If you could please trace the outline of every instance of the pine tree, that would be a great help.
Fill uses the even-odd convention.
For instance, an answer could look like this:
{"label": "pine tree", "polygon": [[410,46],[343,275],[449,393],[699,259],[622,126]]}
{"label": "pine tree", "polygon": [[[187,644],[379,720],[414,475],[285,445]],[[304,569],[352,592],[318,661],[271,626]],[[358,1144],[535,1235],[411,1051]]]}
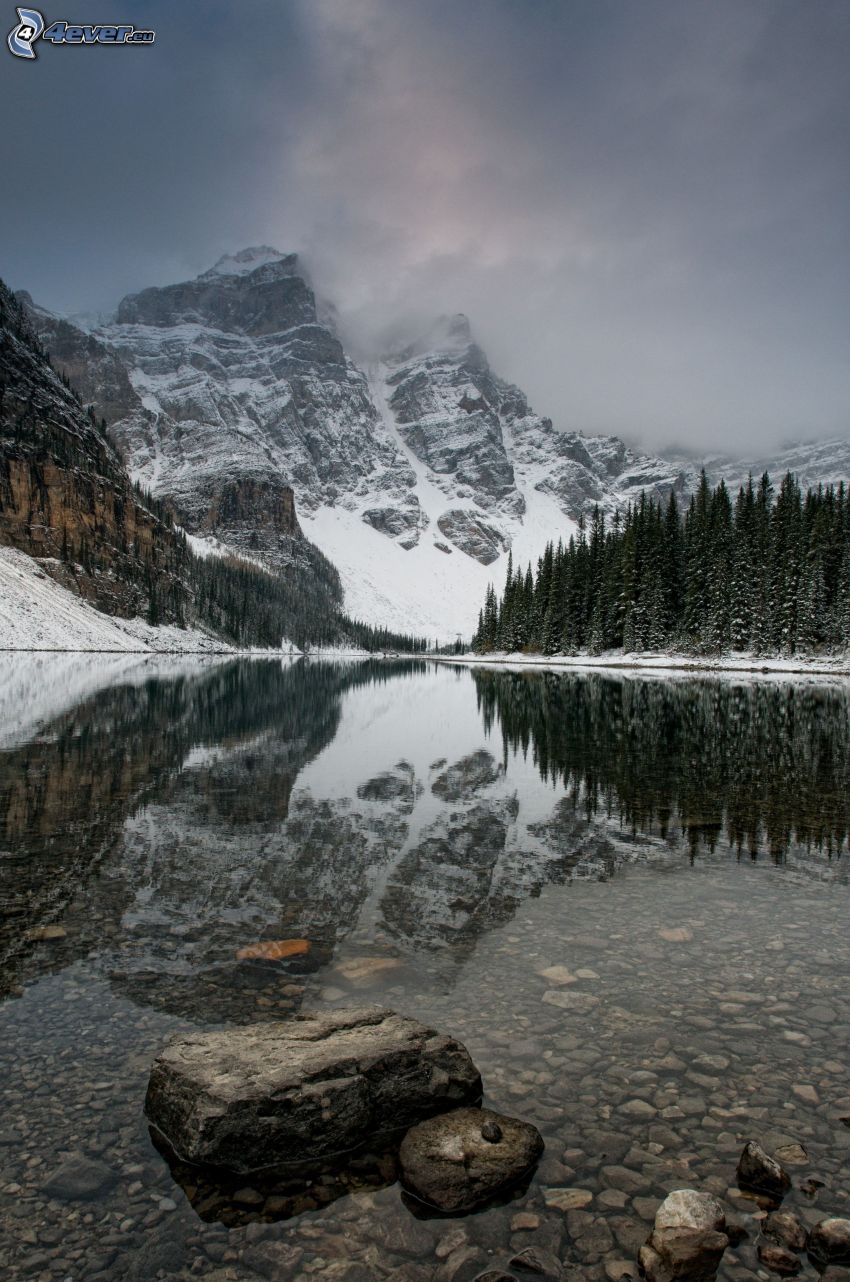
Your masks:
{"label": "pine tree", "polygon": [[614,518],[609,529],[597,508],[567,544],[547,545],[533,575],[531,566],[514,571],[510,555],[502,598],[489,584],[473,641],[477,649],[540,650],[547,654],[611,648],[662,650],[681,643],[696,653],[751,648],[757,653],[846,647],[850,617],[850,503],[844,486],[821,488],[802,497],[796,478],[787,475],[775,500],[767,473],[756,488],[751,478],[739,491],[734,508],[724,482],[711,490],[704,473],[683,522],[673,493],[664,505],[646,496]]}

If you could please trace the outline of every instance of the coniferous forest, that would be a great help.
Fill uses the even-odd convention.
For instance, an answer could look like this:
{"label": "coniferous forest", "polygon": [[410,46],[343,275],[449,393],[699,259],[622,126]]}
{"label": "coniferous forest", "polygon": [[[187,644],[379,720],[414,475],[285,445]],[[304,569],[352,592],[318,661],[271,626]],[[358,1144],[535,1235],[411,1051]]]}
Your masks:
{"label": "coniferous forest", "polygon": [[843,483],[803,493],[794,475],[787,473],[776,493],[767,474],[741,488],[734,502],[724,482],[712,490],[704,474],[683,518],[674,493],[665,504],[645,497],[608,523],[598,507],[567,543],[548,544],[535,570],[509,567],[502,597],[490,585],[471,645],[475,651],[539,652],[545,654],[681,650],[701,655],[746,650],[758,655],[843,652],[850,641],[850,499]]}

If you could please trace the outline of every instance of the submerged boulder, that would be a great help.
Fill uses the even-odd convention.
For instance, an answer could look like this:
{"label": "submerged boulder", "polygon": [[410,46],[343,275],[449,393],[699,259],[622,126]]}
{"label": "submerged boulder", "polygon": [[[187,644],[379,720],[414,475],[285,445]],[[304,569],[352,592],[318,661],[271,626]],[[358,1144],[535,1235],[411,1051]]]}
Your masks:
{"label": "submerged boulder", "polygon": [[117,1182],[117,1173],[102,1162],[88,1157],[81,1153],[71,1153],[47,1179],[42,1186],[42,1193],[49,1198],[71,1201],[78,1200],[94,1200],[100,1197]]}
{"label": "submerged boulder", "polygon": [[486,1109],[464,1108],[429,1119],[412,1128],[402,1141],[399,1157],[402,1185],[419,1199],[445,1212],[462,1212],[480,1205],[516,1182],[536,1164],[545,1147],[542,1137],[533,1125]]}
{"label": "submerged boulder", "polygon": [[791,1187],[791,1179],[787,1172],[777,1160],[769,1155],[756,1141],[748,1141],[743,1150],[737,1166],[737,1179],[740,1186],[767,1194],[769,1197],[781,1200]]}
{"label": "submerged boulder", "polygon": [[697,1230],[710,1230],[724,1232],[726,1223],[726,1217],[724,1208],[717,1198],[709,1194],[691,1189],[682,1189],[671,1192],[661,1204],[656,1213],[654,1224],[654,1230],[687,1228]]}
{"label": "submerged boulder", "polygon": [[726,1233],[725,1211],[720,1202],[711,1195],[690,1189],[671,1192],[658,1209],[652,1233],[640,1251],[639,1260],[642,1271],[650,1282],[710,1282],[715,1276],[723,1254],[730,1241]]}
{"label": "submerged boulder", "polygon": [[806,1249],[808,1238],[808,1232],[800,1220],[795,1214],[785,1211],[774,1211],[766,1217],[762,1225],[762,1231],[764,1236],[778,1243],[795,1252],[801,1252]]}
{"label": "submerged boulder", "polygon": [[758,1259],[768,1270],[782,1275],[791,1276],[797,1274],[801,1268],[801,1262],[798,1254],[781,1244],[769,1241],[762,1241],[758,1247]]}
{"label": "submerged boulder", "polygon": [[835,1217],[828,1217],[819,1221],[813,1228],[809,1236],[808,1246],[809,1252],[816,1260],[828,1265],[850,1265],[850,1219]]}
{"label": "submerged boulder", "polygon": [[360,1008],[301,1014],[287,1021],[175,1037],[152,1065],[145,1106],[148,1119],[181,1160],[247,1174],[278,1166],[303,1165],[349,1151],[379,1136],[401,1131],[429,1117],[480,1098],[481,1078],[464,1045],[414,1020],[385,1009]]}

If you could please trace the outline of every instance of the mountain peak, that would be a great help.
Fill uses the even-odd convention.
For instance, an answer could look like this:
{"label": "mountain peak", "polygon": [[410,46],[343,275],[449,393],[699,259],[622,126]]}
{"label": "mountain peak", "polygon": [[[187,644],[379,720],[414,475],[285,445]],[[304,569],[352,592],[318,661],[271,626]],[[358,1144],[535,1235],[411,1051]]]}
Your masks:
{"label": "mountain peak", "polygon": [[464,353],[473,343],[469,320],[463,312],[450,315],[441,315],[434,320],[427,329],[419,330],[414,340],[389,350],[385,357],[391,364],[432,353],[442,353],[457,354]]}
{"label": "mountain peak", "polygon": [[209,270],[202,274],[202,278],[231,275],[246,275],[260,267],[270,263],[281,263],[290,260],[294,263],[296,255],[286,255],[271,247],[263,245],[245,248],[233,254],[225,254]]}
{"label": "mountain peak", "polygon": [[447,350],[452,351],[465,349],[472,341],[470,324],[467,316],[461,312],[451,315],[443,315],[439,317],[432,327],[427,337],[428,346],[434,350]]}

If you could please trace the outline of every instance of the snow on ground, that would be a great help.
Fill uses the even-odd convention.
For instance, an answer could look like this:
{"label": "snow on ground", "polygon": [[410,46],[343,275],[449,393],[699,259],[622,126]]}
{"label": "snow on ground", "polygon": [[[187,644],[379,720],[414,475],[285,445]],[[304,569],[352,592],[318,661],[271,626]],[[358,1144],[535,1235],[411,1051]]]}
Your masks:
{"label": "snow on ground", "polygon": [[578,656],[494,653],[483,655],[468,654],[462,657],[440,656],[438,662],[504,668],[527,668],[540,670],[577,669],[610,669],[619,670],[648,669],[658,672],[704,671],[755,674],[821,675],[850,676],[850,654],[812,658],[798,655],[786,658],[757,656],[746,651],[715,657],[699,657],[683,653],[669,652],[625,653],[613,650],[596,656],[582,655]]}
{"label": "snow on ground", "polygon": [[433,546],[426,538],[408,552],[361,520],[358,514],[339,508],[322,507],[312,517],[300,516],[304,533],[336,567],[340,575],[344,591],[344,608],[349,617],[430,638],[455,639],[456,633],[469,637],[487,586],[494,567],[486,567],[457,551],[449,556]]}
{"label": "snow on ground", "polygon": [[31,650],[212,653],[233,650],[226,643],[203,632],[169,625],[153,627],[140,618],[120,619],[100,612],[52,579],[33,558],[15,549],[0,546],[0,650]]}
{"label": "snow on ground", "polygon": [[[493,582],[500,593],[505,583],[507,553],[487,567],[455,548],[449,555],[434,546],[431,530],[425,532],[416,547],[406,550],[361,520],[359,514],[339,507],[321,507],[312,515],[299,517],[305,534],[337,568],[343,585],[346,611],[351,617],[444,642],[454,641],[458,633],[467,641],[475,629],[488,584]],[[526,495],[528,508],[524,520],[514,526],[512,548],[515,565],[524,567],[530,560],[533,568],[550,538],[568,537],[575,528],[545,495],[534,493]],[[447,506],[444,496],[441,511]]]}
{"label": "snow on ground", "polygon": [[203,536],[191,535],[184,531],[187,543],[195,556],[204,560],[214,557],[225,558],[243,562],[247,565],[262,569],[267,575],[274,574],[267,562],[263,561],[261,557],[252,555],[240,548],[236,548],[220,540],[214,535]]}

